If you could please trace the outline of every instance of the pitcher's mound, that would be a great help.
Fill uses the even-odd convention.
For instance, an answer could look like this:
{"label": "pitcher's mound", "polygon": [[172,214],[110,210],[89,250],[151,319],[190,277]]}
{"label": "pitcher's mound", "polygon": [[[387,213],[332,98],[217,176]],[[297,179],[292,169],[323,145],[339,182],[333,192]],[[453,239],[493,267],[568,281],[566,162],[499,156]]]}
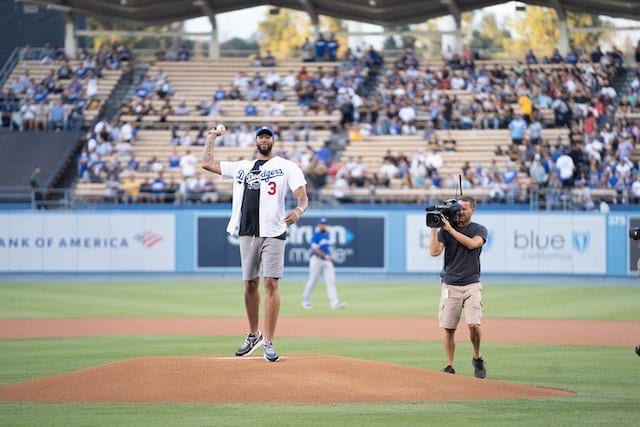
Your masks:
{"label": "pitcher's mound", "polygon": [[0,387],[0,401],[56,402],[195,403],[326,403],[392,401],[437,401],[483,399],[557,397],[572,396],[570,392],[441,373],[410,367],[351,358],[323,355],[288,355],[276,363],[268,363],[261,357],[143,357],[4,386]]}

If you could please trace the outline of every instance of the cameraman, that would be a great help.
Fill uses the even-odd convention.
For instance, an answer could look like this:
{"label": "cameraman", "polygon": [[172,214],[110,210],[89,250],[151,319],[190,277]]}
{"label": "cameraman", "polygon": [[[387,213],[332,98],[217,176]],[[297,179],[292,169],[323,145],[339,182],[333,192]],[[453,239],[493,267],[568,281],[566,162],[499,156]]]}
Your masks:
{"label": "cameraman", "polygon": [[443,342],[448,364],[443,371],[454,375],[455,332],[460,320],[462,309],[465,313],[465,318],[468,325],[474,354],[472,361],[475,377],[483,379],[486,375],[483,359],[480,352],[482,308],[482,286],[480,282],[480,257],[482,246],[486,243],[487,233],[486,227],[471,221],[476,208],[476,200],[469,196],[462,196],[457,200],[462,209],[458,215],[458,222],[454,226],[443,214],[442,219],[443,225],[440,231],[436,228],[431,228],[430,243],[430,254],[435,257],[445,251],[443,269],[441,273],[442,286],[439,308],[439,327],[444,328]]}

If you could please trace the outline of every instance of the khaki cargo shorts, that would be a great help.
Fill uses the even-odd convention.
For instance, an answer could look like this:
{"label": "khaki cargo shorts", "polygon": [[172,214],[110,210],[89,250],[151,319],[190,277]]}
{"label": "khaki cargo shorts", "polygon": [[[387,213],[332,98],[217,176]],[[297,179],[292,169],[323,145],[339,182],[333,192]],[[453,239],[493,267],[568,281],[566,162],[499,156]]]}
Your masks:
{"label": "khaki cargo shorts", "polygon": [[462,286],[456,286],[443,283],[441,287],[441,295],[439,307],[439,327],[447,329],[457,329],[463,309],[467,325],[471,324],[480,325],[482,318],[482,284],[478,282]]}

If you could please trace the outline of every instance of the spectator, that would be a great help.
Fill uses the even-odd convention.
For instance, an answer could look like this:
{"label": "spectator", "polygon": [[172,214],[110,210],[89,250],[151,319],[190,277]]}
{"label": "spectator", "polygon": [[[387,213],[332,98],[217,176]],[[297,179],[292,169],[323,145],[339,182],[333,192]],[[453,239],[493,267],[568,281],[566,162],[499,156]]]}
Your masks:
{"label": "spectator", "polygon": [[301,51],[301,55],[303,62],[313,62],[315,59],[315,54],[314,47],[309,40],[309,38],[306,38],[303,44],[300,48]]}
{"label": "spectator", "polygon": [[542,125],[539,119],[535,113],[534,118],[531,124],[528,128],[529,134],[529,144],[535,146],[541,143],[542,139]]}
{"label": "spectator", "polygon": [[129,122],[125,120],[122,125],[120,129],[120,140],[125,141],[131,143],[134,141],[134,130],[130,123]]}
{"label": "spectator", "polygon": [[336,179],[334,183],[334,196],[338,202],[343,203],[348,203],[352,201],[349,182],[348,177],[348,173],[345,169],[337,174]]}
{"label": "spectator", "polygon": [[29,182],[33,195],[35,203],[37,209],[43,209],[44,207],[42,202],[43,198],[42,190],[40,184],[40,174],[42,170],[40,165],[36,165],[33,169],[32,173],[31,173]]}
{"label": "spectator", "polygon": [[630,192],[630,198],[629,202],[632,203],[640,203],[640,172],[635,172],[635,177],[631,185]]}
{"label": "spectator", "polygon": [[190,109],[186,104],[186,101],[181,101],[179,105],[175,107],[173,113],[177,116],[184,116],[189,115]]}
{"label": "spectator", "polygon": [[215,91],[213,95],[213,99],[217,102],[226,99],[227,94],[223,86],[219,86],[219,88]]}
{"label": "spectator", "polygon": [[132,154],[128,162],[127,163],[127,168],[132,169],[130,170],[135,171],[139,170],[140,164],[140,162],[136,159],[134,154],[132,152]]}
{"label": "spectator", "polygon": [[219,195],[218,192],[217,187],[214,181],[213,181],[211,177],[207,178],[202,187],[202,192],[201,201],[204,203],[217,203],[219,199]]}
{"label": "spectator", "polygon": [[195,175],[198,162],[195,156],[191,152],[190,150],[187,150],[185,154],[181,157],[180,162],[181,175],[185,178],[191,177]]}
{"label": "spectator", "polygon": [[276,63],[276,59],[275,58],[272,54],[270,50],[268,50],[266,56],[262,57],[261,60],[260,65],[264,67],[275,67]]}
{"label": "spectator", "polygon": [[444,164],[442,156],[438,153],[436,149],[432,149],[425,159],[424,163],[427,171],[428,176],[431,176],[434,172],[439,170]]}
{"label": "spectator", "polygon": [[569,188],[573,186],[574,174],[576,168],[573,159],[568,155],[564,149],[561,154],[556,161],[556,167],[558,171],[558,175],[560,179],[563,188]]}
{"label": "spectator", "polygon": [[314,45],[315,47],[315,60],[318,61],[324,61],[327,53],[327,43],[322,34],[320,33]]}
{"label": "spectator", "polygon": [[163,203],[165,201],[168,187],[167,182],[163,178],[162,172],[159,172],[155,179],[151,182],[150,186],[151,194],[151,198],[150,196],[151,201]]}
{"label": "spectator", "polygon": [[168,169],[171,170],[176,170],[180,169],[180,163],[181,157],[176,148],[174,146],[172,153],[168,158]]}
{"label": "spectator", "polygon": [[244,108],[244,112],[246,116],[257,116],[258,112],[257,107],[252,101],[249,101],[247,105]]}
{"label": "spectator", "polygon": [[537,64],[538,62],[538,60],[532,49],[528,49],[528,50],[525,56],[525,63],[528,65]]}
{"label": "spectator", "polygon": [[144,86],[141,82],[136,86],[135,93],[136,97],[140,100],[145,100],[149,94],[149,92]]}
{"label": "spectator", "polygon": [[86,98],[90,100],[98,95],[98,81],[97,77],[93,72],[91,76],[87,81],[86,86]]}
{"label": "spectator", "polygon": [[115,175],[110,175],[107,179],[105,183],[104,198],[106,202],[119,203],[120,195],[122,188],[120,183]]}
{"label": "spectator", "polygon": [[529,173],[530,177],[532,177],[539,188],[543,188],[547,186],[549,179],[549,175],[547,171],[542,163],[540,154],[536,154],[533,160],[529,169]]}
{"label": "spectator", "polygon": [[509,128],[511,135],[512,143],[517,146],[522,145],[523,141],[527,127],[527,123],[522,117],[522,113],[516,113],[514,118],[509,124]]}
{"label": "spectator", "polygon": [[154,154],[148,162],[147,161],[146,170],[149,172],[155,172],[161,174],[164,168],[164,167],[160,161],[158,159]]}
{"label": "spectator", "polygon": [[336,61],[337,57],[337,53],[339,48],[339,43],[336,38],[335,34],[331,34],[330,38],[329,39],[326,43],[326,50],[328,58],[328,60],[333,62]]}
{"label": "spectator", "polygon": [[186,45],[182,45],[180,49],[177,54],[177,60],[180,61],[188,61],[190,58],[190,53]]}

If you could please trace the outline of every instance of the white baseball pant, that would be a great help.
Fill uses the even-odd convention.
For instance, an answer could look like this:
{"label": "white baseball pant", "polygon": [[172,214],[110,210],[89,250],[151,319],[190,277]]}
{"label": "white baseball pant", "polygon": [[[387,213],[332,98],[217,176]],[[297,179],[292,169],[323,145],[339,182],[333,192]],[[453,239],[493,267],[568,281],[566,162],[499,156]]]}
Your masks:
{"label": "white baseball pant", "polygon": [[339,303],[339,301],[335,284],[335,270],[333,262],[329,260],[326,260],[314,255],[310,258],[309,265],[309,276],[303,295],[303,301],[310,301],[311,294],[320,275],[323,272],[327,291],[327,294],[331,304],[334,305]]}

